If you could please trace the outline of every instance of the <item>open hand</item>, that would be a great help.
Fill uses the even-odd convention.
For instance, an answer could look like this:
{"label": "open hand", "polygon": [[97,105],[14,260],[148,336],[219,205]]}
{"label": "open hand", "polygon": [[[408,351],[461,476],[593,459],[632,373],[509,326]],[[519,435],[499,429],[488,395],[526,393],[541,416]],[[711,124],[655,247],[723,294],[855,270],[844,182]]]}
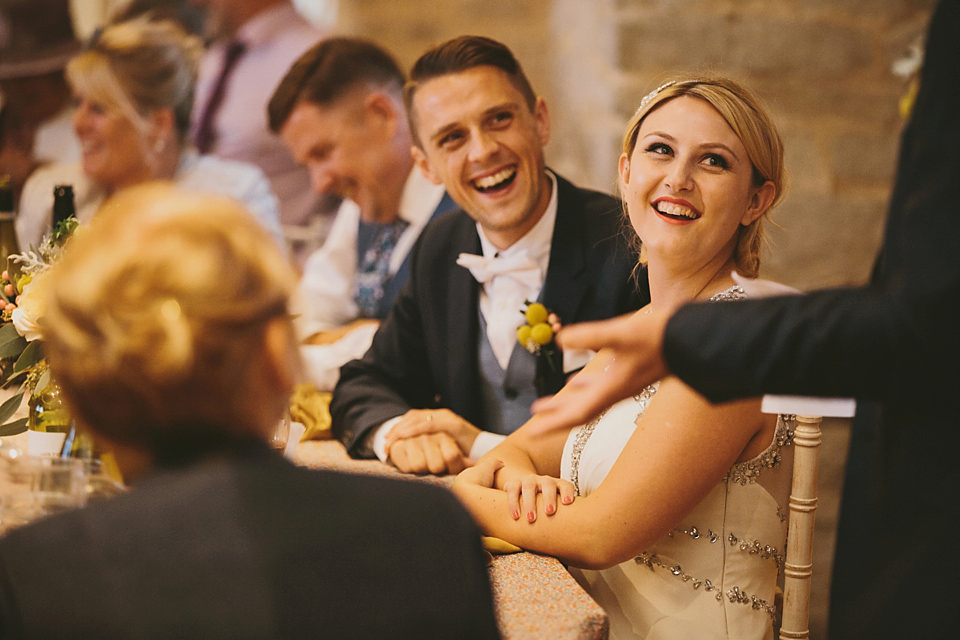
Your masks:
{"label": "open hand", "polygon": [[603,321],[571,325],[561,331],[557,339],[563,348],[591,349],[599,352],[587,367],[573,377],[556,395],[538,400],[533,406],[536,425],[529,428],[533,433],[573,427],[585,423],[619,400],[641,392],[647,385],[665,376],[668,372],[662,353],[663,335],[670,314],[669,310],[654,310],[648,307],[633,314]]}

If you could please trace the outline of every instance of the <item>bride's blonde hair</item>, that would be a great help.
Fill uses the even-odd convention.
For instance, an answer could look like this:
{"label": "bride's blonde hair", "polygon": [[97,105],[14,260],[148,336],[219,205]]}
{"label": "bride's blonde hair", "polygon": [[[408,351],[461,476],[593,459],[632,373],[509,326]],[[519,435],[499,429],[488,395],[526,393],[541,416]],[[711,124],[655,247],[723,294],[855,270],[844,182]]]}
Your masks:
{"label": "bride's blonde hair", "polygon": [[167,184],[152,183],[121,192],[105,204],[88,228],[81,228],[67,244],[62,260],[53,267],[47,307],[41,325],[51,366],[75,412],[91,426],[114,440],[149,448],[187,426],[243,431],[251,430],[242,407],[256,386],[250,375],[263,355],[266,325],[274,321],[289,322],[288,303],[297,276],[274,242],[239,203],[222,197],[179,191]]}
{"label": "bride's blonde hair", "polygon": [[[636,145],[639,129],[646,116],[670,100],[686,95],[698,98],[708,103],[720,114],[742,142],[752,163],[754,187],[770,181],[777,191],[771,205],[763,215],[749,225],[741,227],[735,253],[737,268],[743,276],[754,277],[758,275],[764,221],[772,209],[779,204],[785,194],[787,178],[783,160],[783,144],[778,131],[762,102],[752,91],[732,80],[720,77],[702,77],[669,81],[645,96],[627,126],[622,145],[622,152],[631,158]],[[641,259],[645,256],[641,247]]]}

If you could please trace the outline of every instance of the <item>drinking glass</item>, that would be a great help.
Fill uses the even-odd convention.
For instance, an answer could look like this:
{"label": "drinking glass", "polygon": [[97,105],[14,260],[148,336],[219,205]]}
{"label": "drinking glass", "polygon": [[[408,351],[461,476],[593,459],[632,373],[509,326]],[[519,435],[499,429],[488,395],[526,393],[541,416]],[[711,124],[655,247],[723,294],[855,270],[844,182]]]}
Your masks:
{"label": "drinking glass", "polygon": [[19,456],[4,461],[0,473],[0,531],[23,525],[35,519],[81,506],[87,501],[87,479],[83,463],[80,459],[28,456]]}
{"label": "drinking glass", "polygon": [[282,454],[286,452],[288,442],[290,434],[290,416],[288,411],[284,411],[284,414],[278,422],[275,430],[271,435],[269,443],[272,448]]}

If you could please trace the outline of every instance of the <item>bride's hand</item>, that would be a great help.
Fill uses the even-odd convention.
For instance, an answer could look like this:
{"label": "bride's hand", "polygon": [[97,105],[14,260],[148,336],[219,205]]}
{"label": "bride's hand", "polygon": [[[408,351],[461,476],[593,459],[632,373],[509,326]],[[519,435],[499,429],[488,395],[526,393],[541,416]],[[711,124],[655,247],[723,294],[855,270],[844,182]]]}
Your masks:
{"label": "bride's hand", "polygon": [[575,500],[575,492],[573,484],[568,481],[548,476],[531,474],[526,476],[510,479],[502,486],[508,497],[508,507],[514,520],[518,520],[523,512],[528,522],[532,523],[536,521],[537,513],[537,494],[541,492],[544,513],[549,517],[557,511],[557,497],[559,493],[561,504],[570,505]]}
{"label": "bride's hand", "polygon": [[497,471],[505,465],[502,461],[494,457],[486,456],[474,465],[465,469],[458,474],[455,480],[455,489],[457,484],[471,484],[486,488],[495,488],[495,482]]}

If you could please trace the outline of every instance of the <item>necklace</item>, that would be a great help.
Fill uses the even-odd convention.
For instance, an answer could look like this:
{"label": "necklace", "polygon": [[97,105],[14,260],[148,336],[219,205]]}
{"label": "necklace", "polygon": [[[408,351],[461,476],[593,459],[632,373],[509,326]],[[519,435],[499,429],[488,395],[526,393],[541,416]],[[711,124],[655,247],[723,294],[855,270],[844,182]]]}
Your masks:
{"label": "necklace", "polygon": [[[710,279],[688,300],[684,304],[697,301],[699,297],[716,279],[719,274],[723,272],[722,268],[712,275]],[[644,315],[648,315],[652,313],[652,302],[644,308],[642,312]]]}
{"label": "necklace", "polygon": [[709,280],[704,284],[690,300],[690,302],[696,301],[699,297],[716,278],[718,274],[722,272],[722,269],[713,274]]}

